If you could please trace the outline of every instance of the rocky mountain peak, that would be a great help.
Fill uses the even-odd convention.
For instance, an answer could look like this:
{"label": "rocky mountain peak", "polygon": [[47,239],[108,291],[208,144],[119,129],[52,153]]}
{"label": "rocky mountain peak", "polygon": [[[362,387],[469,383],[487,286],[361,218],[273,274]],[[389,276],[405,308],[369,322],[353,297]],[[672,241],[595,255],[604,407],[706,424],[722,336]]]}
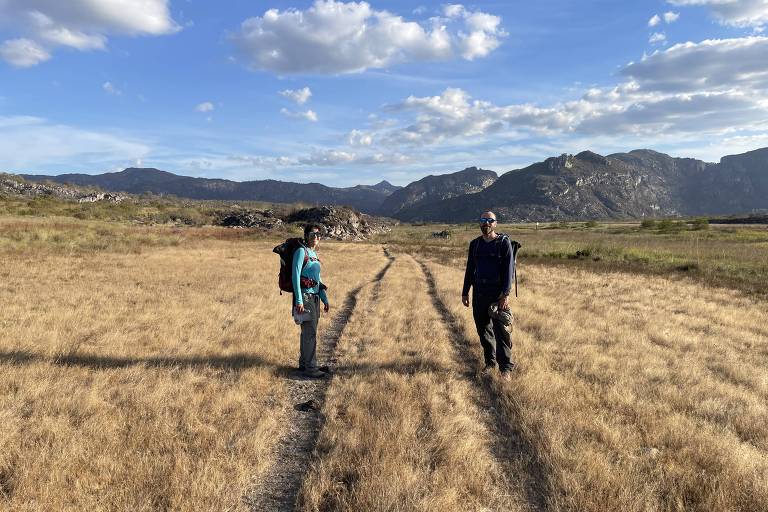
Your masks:
{"label": "rocky mountain peak", "polygon": [[582,161],[600,165],[609,165],[609,162],[607,158],[594,152],[586,150],[588,151],[583,151],[577,154],[574,158]]}

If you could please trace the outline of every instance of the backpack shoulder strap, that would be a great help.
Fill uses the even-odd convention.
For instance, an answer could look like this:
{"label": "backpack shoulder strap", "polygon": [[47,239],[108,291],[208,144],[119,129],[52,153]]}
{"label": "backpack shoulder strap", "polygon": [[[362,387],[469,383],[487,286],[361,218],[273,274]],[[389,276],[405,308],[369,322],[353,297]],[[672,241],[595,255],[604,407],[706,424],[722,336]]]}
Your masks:
{"label": "backpack shoulder strap", "polygon": [[472,241],[471,244],[474,244],[473,255],[473,257],[476,265],[477,262],[477,256],[478,248],[480,241],[482,237],[478,237]]}

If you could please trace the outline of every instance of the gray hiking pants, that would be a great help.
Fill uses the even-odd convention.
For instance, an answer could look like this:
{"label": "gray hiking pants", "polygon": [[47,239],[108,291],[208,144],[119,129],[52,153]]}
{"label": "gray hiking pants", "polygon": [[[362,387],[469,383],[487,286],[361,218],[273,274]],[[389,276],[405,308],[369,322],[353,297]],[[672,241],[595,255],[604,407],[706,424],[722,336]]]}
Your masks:
{"label": "gray hiking pants", "polygon": [[301,323],[299,367],[306,370],[312,370],[317,368],[316,352],[317,338],[317,328],[320,315],[320,300],[317,294],[313,294],[303,293],[303,300],[304,308],[310,312],[310,319]]}

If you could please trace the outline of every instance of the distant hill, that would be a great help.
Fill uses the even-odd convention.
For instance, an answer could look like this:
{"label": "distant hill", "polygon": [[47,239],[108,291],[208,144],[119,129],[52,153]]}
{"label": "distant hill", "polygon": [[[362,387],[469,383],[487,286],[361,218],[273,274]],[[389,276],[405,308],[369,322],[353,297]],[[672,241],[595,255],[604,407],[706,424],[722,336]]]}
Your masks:
{"label": "distant hill", "polygon": [[562,155],[504,174],[490,186],[477,194],[460,196],[424,205],[412,218],[425,221],[462,222],[474,220],[484,209],[492,209],[506,221],[521,221],[582,220],[596,218],[630,218],[734,214],[768,208],[768,147],[743,154],[724,157],[718,164],[687,158],[676,158],[650,150],[640,150],[603,156],[587,151],[575,155]]}
{"label": "distant hill", "polygon": [[386,198],[379,209],[381,214],[407,221],[420,216],[422,208],[433,203],[459,196],[480,192],[495,182],[498,177],[495,172],[471,167],[461,171],[449,174],[437,175],[431,175],[414,182],[394,192]]}
{"label": "distant hill", "polygon": [[304,184],[271,180],[238,182],[228,180],[185,177],[154,169],[130,168],[120,172],[97,175],[67,174],[56,176],[22,175],[29,180],[43,180],[97,187],[114,192],[169,194],[192,199],[205,199],[339,205],[351,206],[367,213],[390,216],[405,221],[464,222],[474,220],[483,210],[492,209],[506,221],[583,220],[601,218],[622,219],[652,217],[747,214],[753,211],[768,208],[768,147],[742,154],[723,157],[717,164],[689,158],[677,158],[647,149],[603,156],[589,151],[550,158],[522,169],[510,171],[498,177],[495,172],[471,167],[455,173],[425,177],[404,187],[396,187],[385,181],[372,186],[362,185],[345,188],[335,188],[316,183]]}
{"label": "distant hill", "polygon": [[204,200],[218,200],[261,201],[279,203],[297,203],[347,205],[363,211],[376,211],[386,197],[400,188],[384,181],[372,186],[360,185],[347,188],[335,188],[316,183],[306,184],[268,180],[239,182],[222,179],[197,178],[182,176],[152,168],[128,168],[123,171],[96,175],[78,174],[64,174],[56,176],[22,175],[25,179],[35,181],[47,181],[84,186],[96,186],[104,190],[141,194],[147,192],[158,194],[168,194],[186,198]]}

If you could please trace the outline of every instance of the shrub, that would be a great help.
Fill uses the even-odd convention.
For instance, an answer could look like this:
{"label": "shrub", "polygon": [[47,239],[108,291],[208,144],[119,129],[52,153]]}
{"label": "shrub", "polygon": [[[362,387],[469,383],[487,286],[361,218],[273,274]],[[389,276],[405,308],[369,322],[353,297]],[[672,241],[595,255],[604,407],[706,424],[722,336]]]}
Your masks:
{"label": "shrub", "polygon": [[584,227],[589,228],[594,228],[598,226],[598,223],[594,220],[590,220],[584,224]]}
{"label": "shrub", "polygon": [[667,219],[658,222],[658,227],[659,231],[664,232],[673,232],[680,231],[686,228],[686,224],[681,221],[674,221]]}
{"label": "shrub", "polygon": [[643,229],[653,229],[657,227],[657,222],[654,220],[650,219],[646,219],[641,222],[640,227]]}
{"label": "shrub", "polygon": [[697,230],[705,230],[709,229],[709,222],[707,218],[695,218],[691,223],[692,229]]}

